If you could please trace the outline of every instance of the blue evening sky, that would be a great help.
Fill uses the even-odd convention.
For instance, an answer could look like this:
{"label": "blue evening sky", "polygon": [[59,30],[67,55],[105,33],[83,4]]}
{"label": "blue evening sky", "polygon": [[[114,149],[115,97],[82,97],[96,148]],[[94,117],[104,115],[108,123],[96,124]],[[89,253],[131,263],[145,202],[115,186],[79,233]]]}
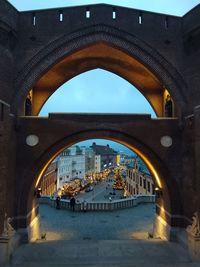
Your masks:
{"label": "blue evening sky", "polygon": [[108,4],[123,6],[138,9],[146,10],[155,12],[175,15],[182,16],[198,4],[200,3],[200,0],[104,0],[100,1],[96,0],[9,0],[9,2],[13,4],[19,11],[38,9],[52,8],[59,7],[64,7],[80,5],[105,3]]}

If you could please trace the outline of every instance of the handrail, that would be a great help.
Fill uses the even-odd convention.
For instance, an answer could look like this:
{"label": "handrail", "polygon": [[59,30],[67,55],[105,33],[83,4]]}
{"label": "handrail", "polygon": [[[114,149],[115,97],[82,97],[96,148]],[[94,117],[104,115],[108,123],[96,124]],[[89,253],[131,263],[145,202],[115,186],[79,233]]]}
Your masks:
{"label": "handrail", "polygon": [[[155,203],[155,195],[147,195],[149,196],[143,195],[139,195],[135,197],[131,197],[124,199],[104,201],[91,201],[83,203],[84,202],[76,202],[75,207],[75,211],[86,211],[84,210],[91,211],[108,211],[126,208],[134,207],[142,203]],[[48,196],[43,196],[39,198],[39,203],[42,204],[47,204],[51,206],[56,208],[56,200]],[[65,209],[69,210],[71,209],[70,204],[70,200],[62,199],[60,201],[60,209]]]}

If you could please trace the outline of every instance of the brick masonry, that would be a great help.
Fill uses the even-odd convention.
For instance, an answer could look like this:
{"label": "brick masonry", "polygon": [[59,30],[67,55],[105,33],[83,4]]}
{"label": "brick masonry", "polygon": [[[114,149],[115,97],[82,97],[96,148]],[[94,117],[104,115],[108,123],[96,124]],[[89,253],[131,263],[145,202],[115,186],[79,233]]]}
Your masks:
{"label": "brick masonry", "polygon": [[[106,138],[123,142],[142,151],[151,161],[158,171],[164,184],[163,197],[158,205],[163,205],[168,215],[166,219],[171,225],[178,225],[185,226],[191,219],[193,212],[200,209],[200,172],[198,160],[199,156],[199,112],[197,107],[200,102],[200,63],[199,59],[200,55],[199,43],[200,37],[199,5],[182,17],[171,16],[167,15],[102,4],[86,6],[23,12],[19,12],[4,0],[0,0],[0,147],[0,233],[3,226],[3,216],[6,211],[10,217],[20,218],[16,223],[16,227],[24,226],[28,223],[25,218],[33,219],[30,212],[36,205],[34,197],[34,187],[37,177],[48,160],[61,149],[75,142],[89,138]],[[34,117],[22,118],[25,97],[30,89],[34,87],[44,73],[62,59],[92,44],[101,42],[106,43],[124,52],[131,57],[135,58],[147,68],[169,89],[178,110],[176,119],[162,119],[154,120],[140,116],[82,115],[81,121],[79,115],[53,115],[45,119]],[[25,142],[26,136],[33,133],[39,136],[40,143],[34,147],[27,146]],[[173,145],[169,148],[163,148],[160,144],[160,138],[164,135],[170,135],[173,139]],[[177,221],[169,215],[179,215],[186,219],[180,222],[180,217]],[[86,18],[86,11],[89,7],[90,13],[90,18]],[[114,9],[116,13],[116,19],[111,18]],[[61,13],[63,14],[63,21],[58,20]],[[73,76],[78,74],[74,68]],[[88,69],[93,68],[88,62]],[[143,20],[139,24],[139,17]]]}

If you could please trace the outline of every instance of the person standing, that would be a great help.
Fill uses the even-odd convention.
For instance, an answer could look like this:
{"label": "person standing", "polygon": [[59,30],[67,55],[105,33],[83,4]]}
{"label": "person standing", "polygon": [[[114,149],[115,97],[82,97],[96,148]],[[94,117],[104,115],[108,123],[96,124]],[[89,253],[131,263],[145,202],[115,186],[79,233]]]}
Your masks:
{"label": "person standing", "polygon": [[60,209],[60,197],[58,195],[56,198],[56,209]]}
{"label": "person standing", "polygon": [[83,211],[86,212],[87,208],[87,201],[85,199],[83,202]]}
{"label": "person standing", "polygon": [[32,112],[32,102],[30,92],[27,96],[26,100],[25,101],[25,116],[31,116]]}
{"label": "person standing", "polygon": [[75,205],[76,201],[74,197],[73,196],[70,200],[70,207],[74,212],[75,208]]}
{"label": "person standing", "polygon": [[173,115],[173,105],[170,95],[168,94],[166,98],[165,107],[165,116],[168,117],[172,117]]}

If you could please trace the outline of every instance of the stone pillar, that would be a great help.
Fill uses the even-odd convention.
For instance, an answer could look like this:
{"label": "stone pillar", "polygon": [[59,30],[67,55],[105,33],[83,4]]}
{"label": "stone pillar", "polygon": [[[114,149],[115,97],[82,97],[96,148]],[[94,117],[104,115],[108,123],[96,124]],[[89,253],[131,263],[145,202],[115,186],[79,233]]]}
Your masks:
{"label": "stone pillar", "polygon": [[11,225],[11,223],[12,219],[10,218],[5,214],[4,219],[3,231],[1,235],[0,236],[0,266],[4,266],[5,264],[9,262],[10,256],[18,245],[20,241],[20,237],[15,231]]}
{"label": "stone pillar", "polygon": [[188,247],[191,255],[194,260],[200,261],[200,105],[194,108],[194,154],[195,162],[194,169],[195,167],[194,188],[194,195],[193,193],[194,201],[194,205],[196,205],[192,208],[195,210],[194,214],[192,218],[192,223],[191,225],[187,227],[188,239]]}
{"label": "stone pillar", "polygon": [[192,219],[192,223],[191,225],[187,227],[188,239],[188,246],[191,257],[196,261],[200,261],[200,212],[195,212],[193,217]]}
{"label": "stone pillar", "polygon": [[195,207],[196,205],[195,211],[200,212],[200,105],[194,108],[194,139],[195,165],[195,197]]}
{"label": "stone pillar", "polygon": [[3,101],[0,100],[0,115],[1,119],[0,130],[0,171],[1,175],[0,180],[0,236],[3,230],[3,223],[4,223],[3,219],[6,212],[7,200],[6,202],[7,192],[7,184],[8,164],[8,146],[9,142],[8,137],[9,124],[8,119],[9,110],[10,108],[8,104]]}

